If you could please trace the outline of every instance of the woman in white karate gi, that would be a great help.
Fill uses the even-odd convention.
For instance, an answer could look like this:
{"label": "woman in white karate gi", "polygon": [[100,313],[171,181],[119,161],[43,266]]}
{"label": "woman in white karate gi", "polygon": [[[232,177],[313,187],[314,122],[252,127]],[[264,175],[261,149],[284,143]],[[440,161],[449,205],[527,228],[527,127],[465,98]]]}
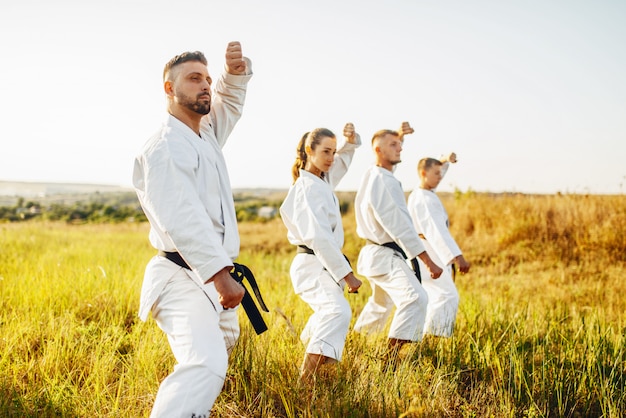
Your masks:
{"label": "woman in white karate gi", "polygon": [[338,150],[335,136],[329,129],[319,128],[302,136],[297,148],[297,156],[292,172],[294,182],[280,208],[281,217],[288,230],[288,241],[299,248],[291,266],[290,273],[294,290],[314,311],[301,334],[301,339],[307,346],[301,369],[301,379],[308,380],[313,377],[320,365],[340,362],[351,317],[351,310],[342,290],[347,285],[349,292],[356,292],[361,285],[361,281],[355,277],[349,263],[342,253],[344,238],[339,202],[333,191],[348,169],[355,150],[361,143],[352,123],[347,123],[343,131],[346,141]]}
{"label": "woman in white karate gi", "polygon": [[425,266],[420,262],[422,285],[428,295],[428,303],[424,330],[424,334],[446,337],[452,336],[459,303],[459,295],[454,282],[453,271],[453,264],[457,264],[459,272],[463,274],[469,272],[470,264],[465,259],[459,247],[450,233],[447,213],[435,190],[448,169],[450,163],[456,163],[456,154],[452,153],[447,157],[440,160],[432,158],[425,158],[419,161],[417,170],[421,181],[408,197],[408,208],[415,227],[419,233],[423,243],[434,262],[443,268],[443,274],[436,280],[431,279],[425,272]]}

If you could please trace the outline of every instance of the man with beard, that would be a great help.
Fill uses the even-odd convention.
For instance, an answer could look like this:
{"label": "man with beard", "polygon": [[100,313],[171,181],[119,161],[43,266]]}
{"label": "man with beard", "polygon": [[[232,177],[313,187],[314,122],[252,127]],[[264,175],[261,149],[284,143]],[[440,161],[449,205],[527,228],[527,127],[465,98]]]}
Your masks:
{"label": "man with beard", "polygon": [[214,91],[204,55],[200,52],[186,52],[173,58],[166,64],[163,75],[168,115],[161,129],[148,141],[135,161],[133,183],[139,200],[151,226],[149,240],[158,253],[147,265],[142,286],[139,316],[144,322],[151,311],[158,325],[166,334],[177,363],[172,373],[161,382],[152,411],[151,417],[207,417],[222,388],[228,365],[228,356],[240,333],[236,309],[243,297],[245,289],[231,277],[230,272],[239,253],[239,239],[231,187],[224,158],[221,150],[242,113],[247,84],[252,74],[250,61],[244,57],[239,42],[230,42],[227,47],[224,74],[216,81]]}
{"label": "man with beard", "polygon": [[360,251],[357,267],[359,273],[366,276],[372,288],[372,294],[355,324],[354,330],[358,332],[377,332],[383,329],[394,305],[396,309],[388,334],[388,360],[393,361],[401,346],[406,343],[421,340],[422,336],[428,300],[428,295],[407,263],[406,259],[420,258],[426,266],[431,277],[437,279],[443,271],[429,257],[413,224],[406,205],[405,196],[400,182],[393,174],[394,167],[401,162],[401,154],[404,135],[414,132],[408,122],[404,122],[398,132],[391,130],[382,130],[375,133],[372,139],[372,144],[376,164],[368,169],[363,177],[355,199],[355,212],[357,224],[357,234],[368,242]]}

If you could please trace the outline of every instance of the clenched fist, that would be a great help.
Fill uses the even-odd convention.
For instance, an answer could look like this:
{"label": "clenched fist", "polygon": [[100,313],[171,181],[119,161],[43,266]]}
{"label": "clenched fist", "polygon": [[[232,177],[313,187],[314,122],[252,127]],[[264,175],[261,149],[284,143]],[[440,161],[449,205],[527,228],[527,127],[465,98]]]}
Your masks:
{"label": "clenched fist", "polygon": [[351,272],[343,278],[348,288],[348,293],[358,293],[358,289],[361,287],[362,283],[359,279],[354,276],[353,272]]}
{"label": "clenched fist", "polygon": [[353,124],[351,123],[346,123],[343,130],[343,136],[347,138],[346,139],[348,142],[353,143],[355,142],[356,134],[355,128]]}
{"label": "clenched fist", "polygon": [[233,41],[228,44],[225,56],[226,60],[225,64],[228,73],[235,75],[242,75],[246,73],[247,67],[246,62],[243,57],[241,45],[238,41]]}
{"label": "clenched fist", "polygon": [[402,122],[402,124],[398,132],[400,139],[403,139],[405,135],[411,134],[414,133],[414,129],[410,126],[409,122]]}
{"label": "clenched fist", "polygon": [[452,152],[446,156],[443,157],[440,161],[443,163],[448,162],[452,163],[456,163],[458,161],[457,158],[456,153]]}

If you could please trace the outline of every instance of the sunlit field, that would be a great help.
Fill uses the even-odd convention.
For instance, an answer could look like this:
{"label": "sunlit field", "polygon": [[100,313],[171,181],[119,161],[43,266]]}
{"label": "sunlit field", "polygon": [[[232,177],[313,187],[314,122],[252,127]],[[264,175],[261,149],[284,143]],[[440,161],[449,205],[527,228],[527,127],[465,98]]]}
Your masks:
{"label": "sunlit field", "polygon": [[[241,223],[242,249],[239,260],[253,269],[271,313],[263,314],[270,330],[257,337],[241,311],[242,336],[231,358],[229,376],[212,412],[215,417],[621,417],[626,412],[626,279],[626,196],[553,195],[549,196],[462,194],[444,196],[453,234],[472,266],[470,274],[456,277],[461,301],[454,337],[447,339],[428,338],[405,348],[395,369],[385,368],[381,360],[385,338],[349,334],[344,357],[338,368],[320,376],[311,387],[298,382],[299,366],[305,350],[298,337],[311,311],[293,292],[288,272],[295,250],[287,243],[281,220]],[[153,320],[143,323],[136,317],[144,267],[155,252],[147,242],[147,223],[69,225],[64,223],[25,222],[0,224],[0,417],[148,417],[159,383],[175,365],[166,339]],[[355,263],[362,241],[355,236],[354,215],[349,211],[344,218],[346,237],[345,254]],[[356,319],[370,294],[369,283],[365,282],[358,295],[347,295]]]}

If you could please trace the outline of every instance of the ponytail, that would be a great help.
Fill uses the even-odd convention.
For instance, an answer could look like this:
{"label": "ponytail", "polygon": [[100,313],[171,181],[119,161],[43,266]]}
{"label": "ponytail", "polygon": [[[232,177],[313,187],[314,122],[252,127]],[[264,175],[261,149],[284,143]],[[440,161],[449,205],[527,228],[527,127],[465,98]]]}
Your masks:
{"label": "ponytail", "polygon": [[296,157],[295,162],[292,168],[292,176],[294,184],[299,177],[300,173],[300,169],[304,169],[307,159],[307,155],[305,150],[306,140],[310,132],[308,132],[303,135],[298,144],[296,151]]}

